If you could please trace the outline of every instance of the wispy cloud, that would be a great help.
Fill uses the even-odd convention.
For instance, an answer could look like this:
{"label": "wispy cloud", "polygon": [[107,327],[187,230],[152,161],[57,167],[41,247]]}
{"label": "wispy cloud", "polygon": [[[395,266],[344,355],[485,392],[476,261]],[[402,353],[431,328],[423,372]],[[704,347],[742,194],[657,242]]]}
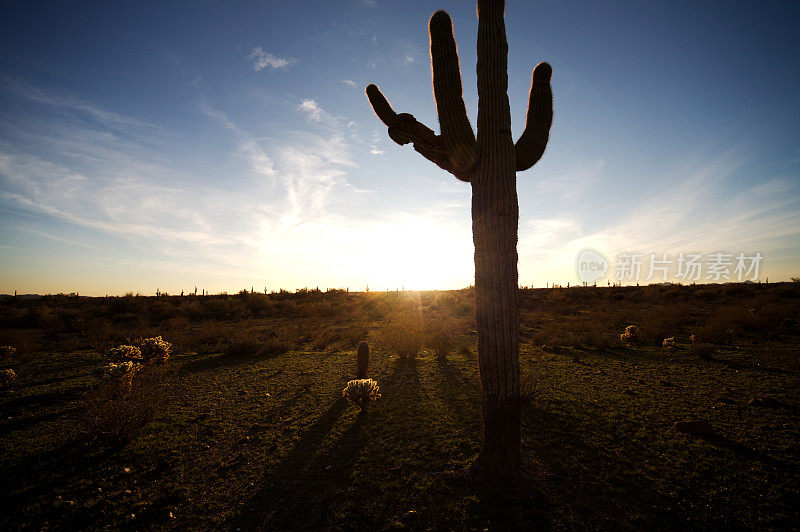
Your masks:
{"label": "wispy cloud", "polygon": [[343,79],[345,80],[341,80],[341,84],[342,83],[349,87],[354,88],[356,87],[356,83],[352,80],[348,79]]}
{"label": "wispy cloud", "polygon": [[[794,185],[785,180],[777,179],[732,191],[731,176],[748,161],[732,150],[706,160],[692,160],[679,170],[663,176],[662,186],[648,191],[632,206],[617,205],[621,216],[598,216],[589,209],[580,209],[586,202],[573,204],[574,208],[552,218],[532,219],[520,227],[520,270],[523,283],[534,280],[564,282],[575,277],[575,259],[580,251],[587,248],[599,251],[612,261],[618,253],[631,252],[675,255],[679,253],[760,252],[768,258],[778,259],[786,241],[800,241],[800,210]],[[591,172],[574,172],[581,176],[575,184],[583,182]],[[774,268],[781,268],[780,259],[771,263]]]}
{"label": "wispy cloud", "polygon": [[293,58],[282,58],[265,51],[262,47],[256,47],[252,49],[247,57],[251,62],[252,68],[256,71],[260,71],[265,68],[280,69],[288,68],[297,62],[297,60]]}
{"label": "wispy cloud", "polygon": [[296,108],[305,115],[307,120],[317,122],[329,116],[314,99],[304,99]]}
{"label": "wispy cloud", "polygon": [[117,127],[127,127],[156,129],[158,127],[153,124],[106,110],[78,98],[46,90],[31,84],[21,79],[0,73],[0,88],[4,93],[13,95],[18,98],[25,99],[43,105],[65,111],[84,114],[98,122],[108,126]]}

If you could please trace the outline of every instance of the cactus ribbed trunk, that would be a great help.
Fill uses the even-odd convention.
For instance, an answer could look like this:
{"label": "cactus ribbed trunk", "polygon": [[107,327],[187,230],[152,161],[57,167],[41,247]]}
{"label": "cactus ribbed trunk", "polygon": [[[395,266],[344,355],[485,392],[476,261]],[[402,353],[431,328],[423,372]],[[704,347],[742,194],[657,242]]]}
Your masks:
{"label": "cactus ribbed trunk", "polygon": [[516,189],[516,172],[527,170],[541,158],[547,144],[552,117],[551,67],[541,62],[533,71],[525,131],[515,145],[512,139],[507,91],[507,44],[505,32],[503,0],[478,0],[479,21],[477,53],[478,109],[478,131],[476,139],[468,119],[463,101],[459,63],[449,15],[442,11],[435,12],[430,21],[430,31],[433,86],[441,130],[439,136],[408,113],[396,114],[377,86],[369,85],[366,92],[374,111],[387,126],[390,137],[399,144],[413,143],[415,150],[459,179],[471,183],[479,369],[482,389],[484,436],[483,449],[470,470],[478,479],[512,479],[520,474],[520,409],[518,331],[518,291],[517,248],[519,211]]}
{"label": "cactus ribbed trunk", "polygon": [[478,337],[478,352],[483,401],[484,445],[480,456],[473,466],[473,472],[483,477],[514,477],[520,470],[520,407],[518,345],[518,289],[517,248],[519,211],[516,187],[516,167],[514,145],[511,134],[510,113],[507,91],[507,48],[502,1],[480,1],[478,5],[479,24],[477,49],[478,117],[477,147],[481,157],[478,167],[472,178],[472,211],[475,271],[476,313]]}

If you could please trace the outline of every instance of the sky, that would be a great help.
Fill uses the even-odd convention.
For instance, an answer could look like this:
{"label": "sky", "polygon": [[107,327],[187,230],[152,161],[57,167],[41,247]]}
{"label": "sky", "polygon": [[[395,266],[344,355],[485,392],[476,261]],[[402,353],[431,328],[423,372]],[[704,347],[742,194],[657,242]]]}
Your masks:
{"label": "sky", "polygon": [[[370,83],[378,84],[397,112],[407,112],[439,132],[432,95],[427,21],[437,8],[450,12],[459,49],[466,107],[474,129],[478,109],[475,70],[477,22],[474,3],[371,0],[251,2],[222,1],[56,2],[6,0],[0,3],[0,293],[78,293],[88,295],[206,290],[210,292],[310,288],[457,289],[474,282],[469,187],[407,147],[394,144],[368,104],[363,90]],[[532,169],[518,174],[520,285],[527,286],[589,282],[723,281],[744,278],[777,281],[800,275],[800,45],[795,33],[800,7],[796,2],[628,1],[578,2],[509,0],[505,11],[509,49],[509,95],[514,139],[523,131],[532,68],[542,60],[553,65],[554,121],[546,154]],[[587,279],[579,258],[586,249],[603,270]],[[689,272],[690,259],[701,268]]]}

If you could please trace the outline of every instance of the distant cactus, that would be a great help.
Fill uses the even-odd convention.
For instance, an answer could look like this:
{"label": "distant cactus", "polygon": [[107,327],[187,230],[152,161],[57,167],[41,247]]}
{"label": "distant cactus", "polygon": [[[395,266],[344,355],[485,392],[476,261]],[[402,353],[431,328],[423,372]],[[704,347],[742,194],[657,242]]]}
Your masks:
{"label": "distant cactus", "polygon": [[370,349],[368,344],[365,340],[359,343],[357,350],[357,366],[358,368],[357,375],[360,380],[366,378],[368,372],[370,356]]}

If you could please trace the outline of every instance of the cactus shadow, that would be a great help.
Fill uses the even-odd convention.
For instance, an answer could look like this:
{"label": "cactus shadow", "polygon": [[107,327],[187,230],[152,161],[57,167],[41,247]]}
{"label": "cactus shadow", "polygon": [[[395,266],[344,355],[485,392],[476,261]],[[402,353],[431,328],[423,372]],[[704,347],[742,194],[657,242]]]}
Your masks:
{"label": "cactus shadow", "polygon": [[259,483],[256,492],[242,504],[242,508],[229,525],[233,529],[292,529],[318,526],[327,516],[325,500],[329,499],[333,490],[340,489],[367,440],[362,430],[367,415],[359,414],[342,433],[331,442],[331,434],[350,406],[345,398],[340,397],[305,431],[286,456],[268,471]]}

